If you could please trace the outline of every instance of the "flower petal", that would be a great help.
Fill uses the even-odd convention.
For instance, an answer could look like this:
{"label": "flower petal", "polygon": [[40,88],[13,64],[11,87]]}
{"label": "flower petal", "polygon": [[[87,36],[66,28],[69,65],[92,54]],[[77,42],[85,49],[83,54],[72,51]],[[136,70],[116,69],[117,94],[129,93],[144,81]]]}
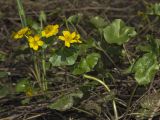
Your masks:
{"label": "flower petal", "polygon": [[40,39],[39,35],[35,35],[34,38],[35,41],[39,41]]}
{"label": "flower petal", "polygon": [[65,45],[66,47],[70,47],[70,43],[65,41]]}
{"label": "flower petal", "polygon": [[71,40],[70,43],[76,43],[78,41],[76,40]]}
{"label": "flower petal", "polygon": [[57,38],[63,41],[65,41],[65,37],[64,36],[60,36]]}
{"label": "flower petal", "polygon": [[29,43],[29,47],[32,48],[33,48],[34,44],[33,43]]}
{"label": "flower petal", "polygon": [[34,42],[34,39],[31,35],[30,37],[29,35],[28,40],[30,43]]}
{"label": "flower petal", "polygon": [[36,52],[38,49],[38,45],[34,45],[33,48]]}
{"label": "flower petal", "polygon": [[43,46],[44,42],[40,40],[40,41],[37,42],[39,46]]}
{"label": "flower petal", "polygon": [[72,34],[68,31],[63,31],[63,35],[66,36],[70,36]]}
{"label": "flower petal", "polygon": [[55,28],[53,29],[58,29],[60,27],[58,26],[60,25],[56,24],[52,26]]}
{"label": "flower petal", "polygon": [[71,36],[73,40],[76,36],[76,32],[73,32],[71,35]]}

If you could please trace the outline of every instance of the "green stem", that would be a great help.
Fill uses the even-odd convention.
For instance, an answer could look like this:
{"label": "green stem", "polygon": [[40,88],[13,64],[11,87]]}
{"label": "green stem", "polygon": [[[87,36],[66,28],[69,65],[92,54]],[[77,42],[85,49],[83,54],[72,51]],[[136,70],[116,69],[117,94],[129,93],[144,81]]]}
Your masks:
{"label": "green stem", "polygon": [[105,87],[108,92],[110,92],[110,90],[108,86],[101,80],[95,77],[88,75],[84,74],[83,76],[85,76],[83,77],[89,79],[94,80],[100,83]]}
{"label": "green stem", "polygon": [[34,56],[34,63],[35,75],[36,75],[35,78],[37,78],[37,81],[40,87],[41,88],[42,88],[42,84],[40,74],[40,70],[39,70],[36,58],[35,54]]}
{"label": "green stem", "polygon": [[[106,85],[108,84],[106,84],[101,80],[95,77],[88,75],[84,74],[83,77],[89,79],[94,80],[98,82],[104,86],[109,93],[111,91],[109,87]],[[115,119],[116,120],[118,120],[118,113],[115,100],[113,98],[112,103],[114,111]]]}
{"label": "green stem", "polygon": [[27,26],[26,17],[22,3],[22,0],[17,0],[17,5],[19,14],[21,21],[23,27]]}
{"label": "green stem", "polygon": [[43,75],[43,89],[44,91],[48,89],[46,77],[46,67],[45,56],[44,49],[42,52],[43,56],[42,54],[43,58],[42,59],[42,63]]}

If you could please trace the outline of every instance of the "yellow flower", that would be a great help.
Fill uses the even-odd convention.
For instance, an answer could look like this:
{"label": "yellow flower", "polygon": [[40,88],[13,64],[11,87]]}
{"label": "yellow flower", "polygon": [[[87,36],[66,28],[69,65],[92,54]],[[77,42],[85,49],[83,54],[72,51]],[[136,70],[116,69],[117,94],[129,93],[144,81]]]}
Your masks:
{"label": "yellow flower", "polygon": [[58,32],[59,25],[55,24],[57,25],[50,25],[46,26],[42,32],[42,37],[46,37],[47,38],[57,34]]}
{"label": "yellow flower", "polygon": [[24,37],[26,35],[27,36],[31,34],[31,30],[27,27],[25,27],[21,29],[17,32],[13,34],[13,38],[16,39],[20,39]]}
{"label": "yellow flower", "polygon": [[78,39],[80,39],[80,35],[79,34],[75,34],[77,33],[75,32],[70,33],[69,31],[63,31],[62,34],[63,32],[63,36],[59,36],[58,38],[63,41],[65,42],[65,46],[68,47],[70,47],[70,44],[73,43],[81,43],[83,42]]}
{"label": "yellow flower", "polygon": [[39,35],[35,35],[34,37],[30,36],[28,37],[29,47],[36,51],[38,50],[39,46],[43,46],[44,42],[41,40]]}

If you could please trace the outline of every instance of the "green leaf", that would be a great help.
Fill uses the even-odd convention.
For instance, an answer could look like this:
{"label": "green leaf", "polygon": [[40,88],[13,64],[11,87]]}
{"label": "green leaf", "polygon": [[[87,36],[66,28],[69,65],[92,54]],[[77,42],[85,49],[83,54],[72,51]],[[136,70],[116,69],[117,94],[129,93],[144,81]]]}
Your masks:
{"label": "green leaf", "polygon": [[40,22],[44,21],[42,22],[46,22],[46,17],[47,19],[45,12],[44,11],[40,11],[39,20]]}
{"label": "green leaf", "polygon": [[144,54],[141,58],[138,59],[133,67],[133,72],[135,72],[135,78],[139,85],[146,85],[150,83],[152,79],[153,80],[154,78],[156,73],[159,68],[159,67],[156,55],[152,53],[148,53]]}
{"label": "green leaf", "polygon": [[83,54],[87,53],[88,49],[91,48],[95,47],[96,45],[95,40],[92,38],[90,38],[86,40],[85,43],[83,43],[78,46],[79,50],[79,55],[85,55]]}
{"label": "green leaf", "polygon": [[126,26],[124,22],[120,19],[115,19],[117,20],[114,20],[111,24],[104,28],[103,33],[104,31],[104,37],[107,42],[111,44],[114,43],[119,44],[117,45],[122,45],[124,43],[129,41],[130,39],[131,38],[135,36],[136,34],[136,32],[133,27],[130,27]]}
{"label": "green leaf", "polygon": [[30,86],[30,84],[28,80],[27,79],[23,79],[19,81],[16,85],[16,92],[26,92]]}
{"label": "green leaf", "polygon": [[49,105],[50,110],[51,109],[55,109],[60,111],[64,111],[70,109],[73,105],[74,102],[72,97],[67,95],[65,96],[64,96],[59,99],[52,104]]}
{"label": "green leaf", "polygon": [[37,23],[34,19],[30,18],[27,18],[27,25],[29,26],[34,30],[39,31],[41,28],[38,22]]}
{"label": "green leaf", "polygon": [[87,55],[87,57],[82,59],[81,60],[79,63],[80,64],[75,65],[75,67],[73,71],[73,74],[78,75],[76,74],[81,74],[91,71],[97,63],[100,56],[98,53],[94,53]]}
{"label": "green leaf", "polygon": [[82,18],[83,14],[79,13],[78,14],[70,16],[67,20],[69,22],[73,24],[75,24],[79,23]]}
{"label": "green leaf", "polygon": [[55,109],[61,111],[65,111],[69,109],[73,106],[76,101],[75,102],[74,98],[82,98],[83,97],[83,93],[80,91],[76,91],[76,92],[63,96],[57,100],[53,103],[48,106],[50,109]]}
{"label": "green leaf", "polygon": [[107,20],[106,22],[105,19],[102,18],[98,16],[94,16],[96,17],[92,17],[90,20],[91,24],[95,26],[93,27],[99,28],[103,28],[107,26],[108,24]]}
{"label": "green leaf", "polygon": [[78,56],[78,50],[74,48],[63,48],[59,50],[58,50],[51,56],[49,60],[52,65],[54,66],[58,66],[73,65],[74,64]]}

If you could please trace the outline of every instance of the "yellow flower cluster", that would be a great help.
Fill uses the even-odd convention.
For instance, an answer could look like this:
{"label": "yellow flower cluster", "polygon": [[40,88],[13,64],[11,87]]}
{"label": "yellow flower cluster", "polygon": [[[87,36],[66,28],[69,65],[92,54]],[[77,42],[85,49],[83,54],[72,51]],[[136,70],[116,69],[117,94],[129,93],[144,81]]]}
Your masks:
{"label": "yellow flower cluster", "polygon": [[80,35],[79,34],[75,34],[77,33],[75,32],[70,33],[70,31],[63,31],[62,34],[63,32],[63,36],[60,36],[58,37],[60,41],[61,40],[65,42],[65,46],[68,47],[70,47],[70,44],[73,43],[81,43],[83,42],[78,39],[80,39]]}
{"label": "yellow flower cluster", "polygon": [[[41,37],[49,38],[50,37],[57,35],[59,31],[59,25],[57,24],[53,25],[49,25],[47,26],[41,31],[41,35],[33,35],[33,33],[30,28],[26,27],[23,28],[18,31],[19,32],[14,33],[13,38],[16,39],[20,39],[24,37],[28,39],[28,41],[29,47],[36,51],[40,48],[39,47],[43,46],[44,44],[44,42],[43,42]],[[62,36],[58,36],[58,39],[65,42],[65,46],[68,47],[70,47],[72,43],[82,43],[82,41],[80,41],[80,35],[75,32],[72,32],[72,33],[69,31],[62,31],[63,35]]]}

